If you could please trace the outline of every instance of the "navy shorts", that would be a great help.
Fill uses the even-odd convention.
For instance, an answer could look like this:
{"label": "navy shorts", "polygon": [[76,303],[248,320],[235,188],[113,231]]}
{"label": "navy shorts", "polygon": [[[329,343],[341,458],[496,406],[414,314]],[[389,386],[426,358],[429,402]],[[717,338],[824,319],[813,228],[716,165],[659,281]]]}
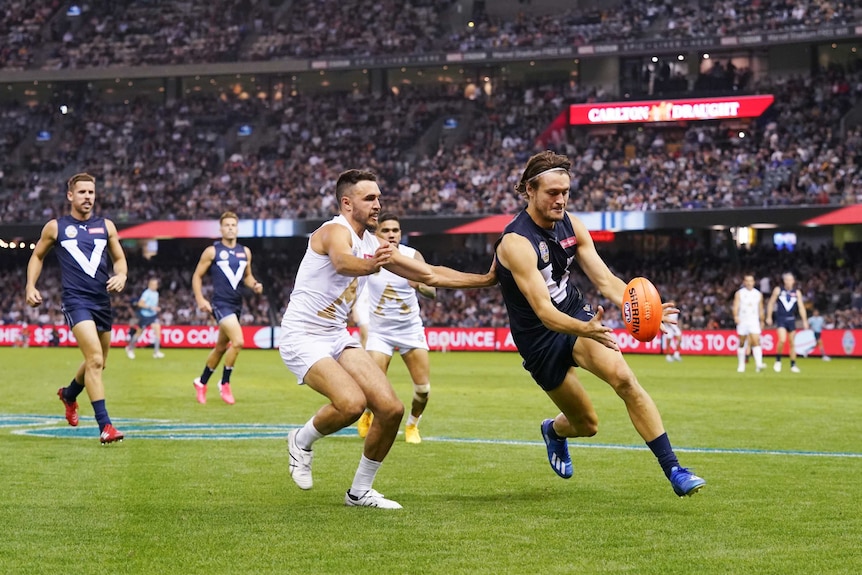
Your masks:
{"label": "navy shorts", "polygon": [[142,330],[148,327],[154,323],[158,322],[158,315],[149,316],[145,316],[140,313],[136,314],[139,328]]}
{"label": "navy shorts", "polygon": [[212,312],[213,317],[216,319],[217,323],[221,323],[222,320],[231,315],[236,315],[238,321],[241,316],[242,306],[241,304],[231,304],[223,302],[211,302]]}
{"label": "navy shorts", "polygon": [[[577,340],[577,336],[550,331],[541,336],[541,343],[533,348],[532,352],[524,356],[523,366],[528,371],[539,386],[545,391],[551,391],[562,385],[570,367],[578,367],[573,357],[573,348]],[[577,319],[584,321],[590,321],[595,315],[593,311],[582,308],[573,316]]]}
{"label": "navy shorts", "polygon": [[110,306],[93,309],[83,307],[70,309],[63,305],[62,312],[69,327],[72,328],[80,322],[91,320],[95,323],[98,332],[110,332],[112,328],[112,311]]}
{"label": "navy shorts", "polygon": [[788,318],[780,319],[776,321],[776,328],[783,328],[789,331],[796,331],[796,321],[794,317]]}

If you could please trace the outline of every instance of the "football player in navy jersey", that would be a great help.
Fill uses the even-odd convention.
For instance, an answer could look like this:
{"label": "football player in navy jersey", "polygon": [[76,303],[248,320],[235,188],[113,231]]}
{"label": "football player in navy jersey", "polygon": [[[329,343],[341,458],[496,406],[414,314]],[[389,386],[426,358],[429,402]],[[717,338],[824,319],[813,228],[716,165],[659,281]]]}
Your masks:
{"label": "football player in navy jersey", "polygon": [[803,325],[803,329],[809,329],[806,309],[803,304],[803,299],[801,291],[795,287],[795,278],[792,272],[785,272],[782,276],[783,287],[775,286],[766,307],[766,325],[773,325],[773,311],[775,315],[775,325],[777,329],[778,342],[776,350],[776,360],[774,364],[774,372],[781,372],[781,365],[782,352],[789,337],[790,371],[797,374],[801,371],[796,364],[796,353],[794,342],[796,331],[796,322],[797,316],[801,318]]}
{"label": "football player in navy jersey", "polygon": [[[85,388],[90,399],[100,430],[100,442],[106,444],[124,440],[124,435],[113,426],[105,405],[105,394],[102,376],[111,342],[112,314],[110,294],[123,291],[127,278],[127,264],[114,223],[108,219],[94,215],[95,191],[95,177],[85,173],[72,175],[67,184],[67,198],[71,205],[71,214],[49,221],[44,227],[28,264],[27,272],[26,299],[29,306],[38,307],[44,300],[35,285],[41,274],[45,256],[57,243],[61,247],[56,251],[61,269],[62,297],[62,311],[85,359],[70,384],[56,392],[64,405],[67,422],[74,427],[79,424],[77,397]],[[108,256],[112,262],[112,274],[108,266]]]}
{"label": "football player in navy jersey", "polygon": [[[680,465],[668,439],[658,409],[649,395],[641,386],[620,351],[611,329],[601,324],[603,308],[593,309],[573,282],[569,272],[575,263],[602,295],[621,307],[626,284],[612,273],[600,257],[585,225],[566,211],[571,184],[570,173],[571,163],[567,157],[548,151],[530,157],[516,190],[527,200],[527,207],[508,224],[496,246],[497,274],[508,312],[513,340],[523,359],[523,366],[561,411],[559,415],[542,423],[541,430],[552,469],[564,479],[574,475],[566,438],[594,436],[598,429],[598,416],[575,367],[582,367],[607,382],[624,402],[632,423],[654,454],[678,497],[691,495],[705,486],[705,481]],[[664,305],[664,318],[679,311],[669,303]]]}
{"label": "football player in navy jersey", "polygon": [[[238,216],[229,210],[220,216],[220,229],[222,238],[204,250],[192,276],[192,287],[199,309],[213,315],[219,325],[218,340],[208,357],[202,375],[193,381],[198,403],[206,403],[206,393],[208,380],[224,356],[224,366],[219,390],[222,400],[229,404],[234,404],[235,400],[230,387],[230,378],[238,355],[244,344],[243,334],[239,320],[242,309],[242,298],[239,290],[241,282],[258,294],[262,293],[263,285],[257,281],[252,273],[252,254],[249,248],[237,243],[238,227]],[[212,296],[210,301],[203,296],[202,281],[207,271],[211,272]]]}

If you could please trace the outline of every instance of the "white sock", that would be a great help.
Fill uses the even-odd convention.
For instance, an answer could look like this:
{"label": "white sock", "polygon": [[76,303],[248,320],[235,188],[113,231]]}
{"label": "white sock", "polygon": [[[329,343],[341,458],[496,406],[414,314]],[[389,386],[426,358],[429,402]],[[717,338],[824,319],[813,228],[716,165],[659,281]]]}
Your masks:
{"label": "white sock", "polygon": [[418,417],[415,416],[411,413],[408,417],[406,424],[407,426],[414,425],[418,425],[419,421],[422,417],[421,413]]}
{"label": "white sock", "polygon": [[371,489],[375,478],[382,462],[373,461],[362,455],[350,489],[350,493],[355,496],[359,497]]}
{"label": "white sock", "polygon": [[296,436],[296,443],[299,448],[306,450],[311,450],[313,443],[318,440],[324,437],[313,425],[313,416],[299,431]]}
{"label": "white sock", "polygon": [[762,365],[763,363],[762,346],[752,346],[752,354],[754,358],[757,365]]}
{"label": "white sock", "polygon": [[744,368],[745,364],[745,349],[744,347],[740,347],[737,351],[738,361],[738,365],[740,368]]}

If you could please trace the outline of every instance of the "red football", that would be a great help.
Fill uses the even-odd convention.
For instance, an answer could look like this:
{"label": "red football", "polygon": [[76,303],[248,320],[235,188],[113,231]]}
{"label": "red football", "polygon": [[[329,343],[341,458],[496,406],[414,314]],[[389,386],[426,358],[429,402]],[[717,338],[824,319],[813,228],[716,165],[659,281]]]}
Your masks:
{"label": "red football", "polygon": [[622,315],[623,321],[628,332],[636,339],[642,342],[652,341],[659,334],[662,320],[662,303],[661,298],[657,290],[650,280],[643,277],[636,277],[627,284],[623,298]]}

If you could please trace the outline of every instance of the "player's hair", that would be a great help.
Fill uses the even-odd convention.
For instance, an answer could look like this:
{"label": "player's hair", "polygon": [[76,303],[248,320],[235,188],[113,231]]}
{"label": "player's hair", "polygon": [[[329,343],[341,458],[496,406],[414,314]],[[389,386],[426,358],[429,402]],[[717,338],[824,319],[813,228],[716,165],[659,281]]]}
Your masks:
{"label": "player's hair", "polygon": [[349,189],[360,182],[365,181],[377,182],[377,178],[376,174],[370,171],[366,170],[351,169],[341,173],[337,179],[336,188],[336,202],[340,205],[342,199]]}
{"label": "player's hair", "polygon": [[219,219],[220,225],[226,219],[235,219],[238,223],[239,219],[239,218],[237,214],[231,211],[224,211],[226,212],[222,213]]}
{"label": "player's hair", "polygon": [[79,182],[90,182],[95,184],[95,177],[87,173],[77,173],[70,177],[67,183],[67,190],[72,191],[75,185]]}
{"label": "player's hair", "polygon": [[557,170],[569,172],[572,165],[568,157],[547,150],[534,155],[529,159],[519,182],[515,187],[515,191],[523,196],[526,196],[527,187],[535,187],[534,182],[540,175],[551,170]]}
{"label": "player's hair", "polygon": [[386,212],[378,217],[378,222],[389,221],[397,221],[400,225],[400,220],[398,216],[390,212]]}

